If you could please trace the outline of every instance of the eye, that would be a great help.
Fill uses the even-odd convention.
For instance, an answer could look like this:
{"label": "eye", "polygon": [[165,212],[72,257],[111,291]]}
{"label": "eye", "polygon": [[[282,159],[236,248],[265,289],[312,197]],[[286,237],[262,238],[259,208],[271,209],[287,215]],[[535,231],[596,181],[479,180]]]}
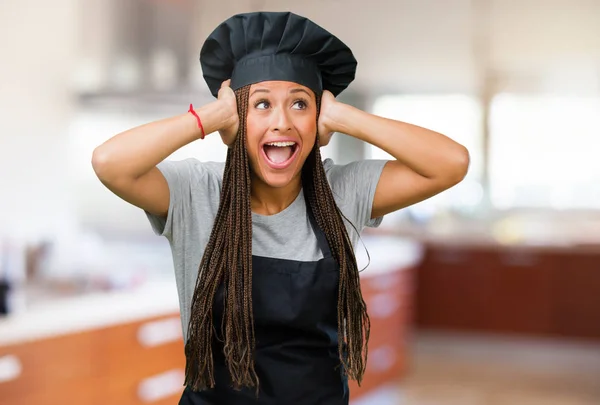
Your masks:
{"label": "eye", "polygon": [[254,108],[261,110],[265,110],[269,108],[270,106],[269,102],[268,101],[263,99],[264,100],[259,100],[255,103],[254,104]]}
{"label": "eye", "polygon": [[295,100],[293,105],[294,109],[296,109],[303,110],[307,108],[307,101],[303,99],[297,99],[299,100]]}

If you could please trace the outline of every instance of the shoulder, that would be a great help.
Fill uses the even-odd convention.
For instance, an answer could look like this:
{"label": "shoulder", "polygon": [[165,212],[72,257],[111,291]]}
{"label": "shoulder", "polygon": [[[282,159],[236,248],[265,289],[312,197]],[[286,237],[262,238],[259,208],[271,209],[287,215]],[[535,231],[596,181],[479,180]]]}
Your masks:
{"label": "shoulder", "polygon": [[327,177],[331,182],[340,179],[344,179],[351,176],[360,175],[368,176],[371,175],[379,175],[387,161],[383,160],[367,159],[354,161],[344,164],[337,164],[330,158],[328,158],[322,161]]}
{"label": "shoulder", "polygon": [[341,165],[335,164],[333,160],[328,158],[323,161],[323,164],[327,179],[336,197],[345,199],[350,198],[354,195],[357,190],[362,190],[366,188],[370,188],[378,182],[386,162],[385,160],[360,160]]}
{"label": "shoulder", "polygon": [[182,160],[165,160],[156,166],[163,174],[168,184],[170,197],[168,214],[166,218],[159,217],[146,213],[156,234],[162,235],[177,243],[182,243],[183,237],[192,228],[194,234],[204,237],[203,228],[200,224],[204,224],[213,220],[218,210],[224,166],[224,162],[202,162],[194,158],[190,158]]}
{"label": "shoulder", "polygon": [[330,185],[335,200],[338,206],[346,216],[359,231],[365,226],[375,227],[379,225],[381,219],[371,219],[372,206],[378,182],[387,160],[363,160],[355,161],[342,165],[337,165],[330,159],[325,159],[323,163],[327,179]]}
{"label": "shoulder", "polygon": [[216,179],[220,182],[222,182],[223,175],[225,167],[225,162],[211,162],[213,161],[205,162],[200,162],[195,159],[197,163],[197,170],[204,170],[205,174],[208,176],[214,177]]}
{"label": "shoulder", "polygon": [[165,160],[157,165],[158,169],[163,173],[169,184],[174,182],[196,184],[203,180],[211,180],[219,182],[222,181],[225,162],[202,162],[195,158],[189,158],[177,161],[171,160]]}

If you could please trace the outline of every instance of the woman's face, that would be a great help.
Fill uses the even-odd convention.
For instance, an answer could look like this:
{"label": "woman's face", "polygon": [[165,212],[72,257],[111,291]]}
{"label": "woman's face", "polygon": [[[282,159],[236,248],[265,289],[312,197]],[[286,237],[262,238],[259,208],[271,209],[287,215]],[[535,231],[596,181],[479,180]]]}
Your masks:
{"label": "woman's face", "polygon": [[251,85],[250,91],[247,120],[247,149],[252,171],[259,180],[272,187],[284,187],[300,175],[301,169],[315,142],[317,129],[316,115],[317,111],[316,99],[313,91],[306,87],[292,82],[280,81],[268,81]]}

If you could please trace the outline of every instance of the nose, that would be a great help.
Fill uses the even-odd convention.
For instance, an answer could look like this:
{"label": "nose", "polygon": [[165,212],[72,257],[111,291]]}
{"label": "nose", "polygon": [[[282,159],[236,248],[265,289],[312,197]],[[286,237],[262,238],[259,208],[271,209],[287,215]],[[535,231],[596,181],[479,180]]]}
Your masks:
{"label": "nose", "polygon": [[273,131],[277,131],[281,133],[284,133],[291,130],[291,120],[285,108],[279,108],[274,111],[273,115],[272,128]]}

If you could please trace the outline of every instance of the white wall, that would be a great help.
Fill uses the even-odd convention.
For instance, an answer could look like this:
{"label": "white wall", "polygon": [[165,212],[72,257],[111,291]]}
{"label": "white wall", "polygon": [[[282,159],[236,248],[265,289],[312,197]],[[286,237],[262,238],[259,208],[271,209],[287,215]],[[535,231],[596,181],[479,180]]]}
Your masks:
{"label": "white wall", "polygon": [[37,236],[41,234],[54,235],[68,228],[72,222],[71,205],[72,191],[70,185],[69,157],[66,153],[66,128],[72,109],[68,84],[70,79],[71,67],[75,59],[74,44],[76,36],[77,0],[58,0],[50,2],[43,2],[32,0],[10,0],[0,2],[0,46],[2,57],[0,67],[0,235],[12,235]]}
{"label": "white wall", "polygon": [[[354,89],[373,92],[400,90],[404,92],[436,91],[474,91],[481,84],[480,59],[487,55],[501,83],[536,81],[541,87],[584,86],[598,93],[598,73],[600,69],[600,2],[593,0],[446,0],[302,0],[202,0],[197,2],[197,22],[192,46],[198,52],[205,38],[216,25],[234,13],[255,10],[290,10],[309,17],[333,32],[352,47],[360,63]],[[116,224],[142,226],[147,230],[144,218],[106,192],[93,177],[89,166],[90,148],[98,139],[113,134],[112,129],[100,134],[99,127],[89,128],[96,136],[83,131],[71,145],[68,131],[75,108],[69,86],[80,57],[98,55],[97,64],[107,63],[112,32],[110,28],[111,15],[116,11],[103,0],[58,0],[51,2],[28,0],[6,0],[0,3],[0,48],[2,52],[0,69],[0,234],[50,235],[71,230],[80,208],[83,217]],[[492,12],[489,20],[480,20],[475,11],[487,8]],[[199,64],[196,58],[188,63],[195,67],[202,88]],[[184,153],[201,155],[202,151],[191,145]],[[488,46],[484,35],[490,36]]]}
{"label": "white wall", "polygon": [[262,10],[275,11],[291,11],[310,18],[335,34],[351,47],[360,64],[354,88],[414,88],[418,87],[455,89],[469,87],[474,76],[470,40],[470,0],[405,0],[401,1],[383,0],[372,1],[358,0],[316,0],[294,1],[285,0],[243,1],[228,0],[216,2],[205,0],[198,11],[198,50],[205,38],[218,24],[234,13]]}

